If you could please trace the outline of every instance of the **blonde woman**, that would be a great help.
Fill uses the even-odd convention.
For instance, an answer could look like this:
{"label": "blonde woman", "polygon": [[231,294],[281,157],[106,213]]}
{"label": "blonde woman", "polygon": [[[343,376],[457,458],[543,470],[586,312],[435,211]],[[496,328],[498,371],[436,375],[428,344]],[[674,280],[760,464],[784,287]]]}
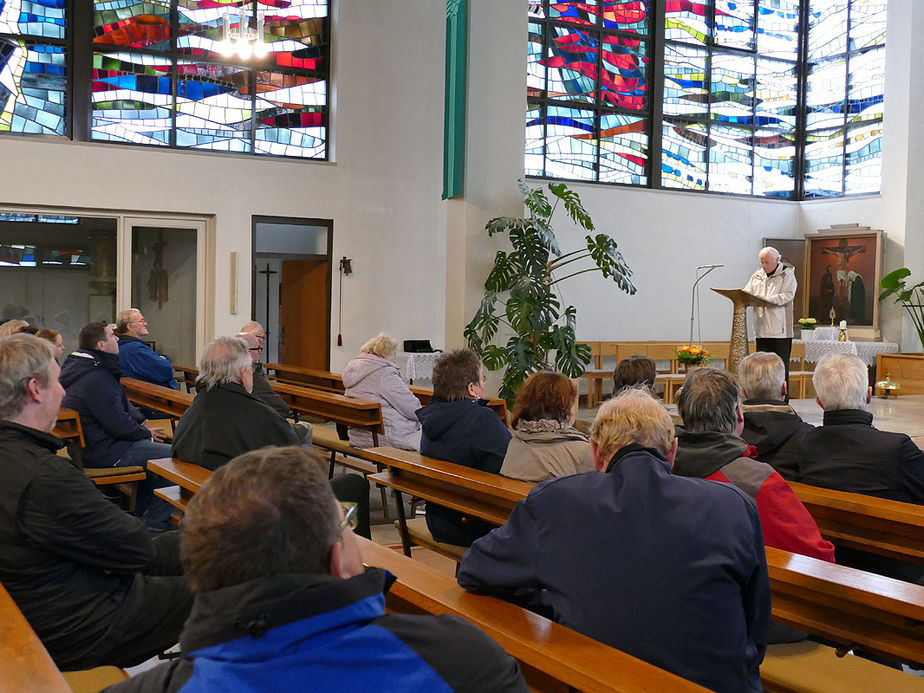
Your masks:
{"label": "blonde woman", "polygon": [[[421,427],[415,412],[422,407],[419,401],[411,392],[403,379],[395,362],[398,342],[383,332],[361,346],[360,355],[348,363],[342,377],[346,395],[380,402],[386,432],[379,440],[379,444],[415,451],[420,449]],[[372,433],[365,430],[351,429],[349,433],[351,445],[358,448],[368,448],[373,446]]]}

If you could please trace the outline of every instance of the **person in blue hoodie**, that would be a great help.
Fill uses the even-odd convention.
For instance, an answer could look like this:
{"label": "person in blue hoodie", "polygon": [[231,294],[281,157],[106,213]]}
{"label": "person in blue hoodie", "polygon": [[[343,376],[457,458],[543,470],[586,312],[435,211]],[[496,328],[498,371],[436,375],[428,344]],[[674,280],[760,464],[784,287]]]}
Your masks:
{"label": "person in blue hoodie", "polygon": [[[171,446],[167,444],[162,430],[145,426],[145,416],[128,399],[125,389],[120,382],[121,375],[118,342],[110,326],[103,322],[93,322],[81,328],[78,338],[79,348],[67,356],[61,368],[60,381],[66,392],[62,405],[78,411],[86,444],[81,453],[85,465],[90,467],[141,466],[146,469],[149,459],[171,458]],[[135,511],[153,532],[167,529],[172,509],[170,504],[153,496],[153,488],[171,485],[169,481],[149,472],[147,479],[139,485]]]}
{"label": "person in blue hoodie", "polygon": [[379,568],[364,569],[359,543],[352,531],[355,507],[336,503],[319,457],[299,446],[262,449],[244,454],[218,469],[189,503],[182,528],[181,551],[184,571],[196,600],[179,640],[184,655],[106,689],[109,693],[197,693],[201,691],[372,691],[376,690],[455,691],[462,693],[527,693],[517,662],[479,628],[457,617],[385,613],[385,595],[394,578]]}
{"label": "person in blue hoodie", "polygon": [[[430,404],[415,412],[422,425],[420,451],[424,455],[499,475],[511,437],[509,429],[493,410],[486,406],[484,368],[472,350],[460,349],[443,354],[434,365],[432,378],[434,391]],[[486,534],[495,526],[477,518],[466,516],[456,511],[428,502],[426,512],[427,525],[434,538],[440,542],[468,546],[476,539]]]}
{"label": "person in blue hoodie", "polygon": [[133,308],[118,313],[115,331],[118,337],[119,361],[123,376],[140,380],[172,389],[178,389],[174,376],[174,369],[168,356],[159,354],[140,339],[150,334],[143,314],[137,309]]}

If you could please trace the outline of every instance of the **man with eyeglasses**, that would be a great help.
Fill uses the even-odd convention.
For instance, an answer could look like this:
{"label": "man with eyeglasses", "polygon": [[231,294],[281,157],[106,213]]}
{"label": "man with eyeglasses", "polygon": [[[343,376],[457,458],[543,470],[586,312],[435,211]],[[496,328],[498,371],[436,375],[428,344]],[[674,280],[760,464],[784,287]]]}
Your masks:
{"label": "man with eyeglasses", "polygon": [[516,662],[478,628],[454,616],[384,614],[385,595],[391,580],[382,569],[364,568],[358,542],[352,531],[355,508],[337,504],[317,458],[301,447],[261,449],[238,457],[214,473],[187,505],[181,540],[184,572],[196,597],[192,613],[179,639],[184,655],[107,689],[112,692],[225,690],[234,691],[318,690],[331,691],[393,690],[494,692],[527,690]]}
{"label": "man with eyeglasses", "polygon": [[174,376],[174,369],[168,356],[159,354],[140,339],[149,334],[146,320],[140,310],[132,308],[121,312],[117,316],[115,332],[119,338],[119,362],[122,376],[136,379],[173,389],[178,389]]}

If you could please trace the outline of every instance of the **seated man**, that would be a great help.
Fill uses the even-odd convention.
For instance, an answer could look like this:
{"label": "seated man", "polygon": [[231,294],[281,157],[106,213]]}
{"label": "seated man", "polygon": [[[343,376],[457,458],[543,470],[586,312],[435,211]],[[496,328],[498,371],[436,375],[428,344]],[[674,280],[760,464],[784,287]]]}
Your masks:
{"label": "seated man", "polygon": [[756,500],[765,544],[772,547],[832,562],[834,558],[834,546],[821,537],[815,521],[782,477],[768,465],[753,458],[753,451],[740,436],[744,421],[737,380],[732,374],[718,368],[697,368],[688,374],[678,399],[678,409],[684,425],[678,429],[678,450],[673,469],[675,475],[699,477],[733,484]]}
{"label": "seated man", "polygon": [[181,574],[176,532],[168,532],[152,540],[143,523],[112,504],[72,462],[55,454],[64,444],[51,434],[64,392],[58,380],[59,370],[49,342],[26,334],[0,339],[0,476],[0,580],[61,669],[84,669],[106,664],[122,667],[135,665],[174,645],[192,605],[192,597]]}
{"label": "seated man", "polygon": [[122,312],[117,315],[116,330],[118,337],[119,359],[123,377],[127,377],[178,390],[174,377],[174,369],[168,356],[159,354],[140,340],[149,334],[146,320],[139,310],[133,308]]}
{"label": "seated man", "polygon": [[[865,363],[856,356],[845,354],[828,354],[818,362],[813,377],[818,403],[824,410],[822,425],[807,433],[803,438],[797,480],[807,484],[848,492],[859,493],[909,503],[924,504],[924,454],[906,434],[876,430],[872,425],[873,417],[868,408],[872,392]],[[917,566],[838,547],[838,561],[847,565],[911,581],[921,581],[924,577],[924,566]]]}
{"label": "seated man", "polygon": [[[484,372],[481,362],[471,350],[460,349],[443,354],[434,365],[432,379],[434,391],[430,404],[416,412],[422,426],[420,452],[424,455],[499,475],[512,434],[495,412],[486,406]],[[493,525],[477,518],[465,516],[456,511],[428,502],[425,522],[436,541],[466,546],[493,529]]]}
{"label": "seated man", "polygon": [[765,651],[770,609],[770,588],[758,514],[752,499],[732,486],[671,475],[670,469],[677,445],[671,419],[660,403],[640,390],[626,390],[600,406],[590,437],[597,472],[562,477],[536,485],[515,507],[507,523],[474,543],[462,559],[458,575],[459,584],[469,590],[494,594],[546,612],[562,624],[717,692],[761,691],[759,667]]}
{"label": "seated man", "polygon": [[[240,454],[268,446],[285,446],[302,444],[289,423],[252,394],[253,373],[248,348],[242,339],[221,337],[208,344],[202,354],[197,382],[197,394],[192,405],[184,414],[176,426],[172,450],[172,457],[215,470]],[[359,532],[364,536],[369,537],[369,484],[361,475],[343,474],[330,481],[337,498],[359,504]]]}
{"label": "seated man", "polygon": [[787,480],[796,480],[802,435],[815,428],[811,424],[804,422],[786,402],[787,389],[785,367],[779,356],[771,352],[756,352],[743,359],[738,369],[743,401],[744,426],[741,436],[745,441],[756,448],[756,458],[771,465]]}
{"label": "seated man", "polygon": [[[120,383],[119,346],[110,326],[103,322],[94,322],[83,326],[78,335],[78,349],[67,356],[61,369],[60,381],[66,392],[63,404],[79,412],[85,443],[82,453],[83,463],[88,467],[141,466],[146,469],[149,460],[170,457],[170,446],[164,443],[165,438],[162,429],[145,427],[145,416],[128,399],[125,389]],[[139,484],[135,511],[153,531],[166,531],[173,509],[170,504],[153,496],[153,488],[172,485],[166,480],[149,472],[147,480]]]}
{"label": "seated man", "polygon": [[218,470],[189,503],[182,528],[182,561],[195,596],[194,612],[180,638],[184,655],[107,689],[111,692],[200,690],[251,691],[340,691],[383,690],[527,692],[516,662],[478,628],[455,616],[384,614],[389,578],[383,569],[364,569],[357,539],[351,530],[353,514],[335,503],[318,460],[302,448],[267,448],[241,456]]}
{"label": "seated man", "polygon": [[260,355],[263,349],[261,342],[255,333],[242,332],[235,336],[243,340],[247,346],[252,364],[253,380],[252,395],[269,406],[281,416],[286,419],[292,415],[291,409],[287,403],[272,389],[259,361]]}

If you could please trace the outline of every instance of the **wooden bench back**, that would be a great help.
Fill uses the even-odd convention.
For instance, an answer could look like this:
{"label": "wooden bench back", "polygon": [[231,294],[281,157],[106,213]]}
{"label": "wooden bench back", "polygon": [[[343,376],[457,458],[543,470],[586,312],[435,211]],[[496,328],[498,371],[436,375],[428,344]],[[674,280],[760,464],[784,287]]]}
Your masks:
{"label": "wooden bench back", "polygon": [[191,405],[194,399],[194,394],[180,391],[139,380],[125,377],[120,382],[125,387],[129,400],[138,406],[144,406],[165,413],[174,418],[180,418]]}
{"label": "wooden bench back", "polygon": [[181,377],[176,378],[178,382],[181,382],[185,385],[187,393],[193,393],[196,388],[196,379],[198,376],[199,370],[194,366],[187,366],[174,363],[173,366],[175,373],[179,373]]}
{"label": "wooden bench back", "polygon": [[71,689],[34,631],[16,604],[4,587],[0,584],[0,657],[0,690],[21,693],[71,693]]}
{"label": "wooden bench back", "polygon": [[383,434],[384,426],[380,403],[351,397],[329,391],[323,391],[271,380],[272,389],[293,409],[301,414],[306,414],[326,419],[349,426],[363,428]]}
{"label": "wooden bench back", "polygon": [[497,641],[509,654],[520,662],[522,672],[532,690],[541,691],[688,691],[704,690],[697,685],[524,609],[495,598],[467,593],[450,577],[385,547],[357,537],[365,565],[386,569],[398,578],[387,595],[386,603],[389,610],[401,613],[453,614],[472,622]]}

